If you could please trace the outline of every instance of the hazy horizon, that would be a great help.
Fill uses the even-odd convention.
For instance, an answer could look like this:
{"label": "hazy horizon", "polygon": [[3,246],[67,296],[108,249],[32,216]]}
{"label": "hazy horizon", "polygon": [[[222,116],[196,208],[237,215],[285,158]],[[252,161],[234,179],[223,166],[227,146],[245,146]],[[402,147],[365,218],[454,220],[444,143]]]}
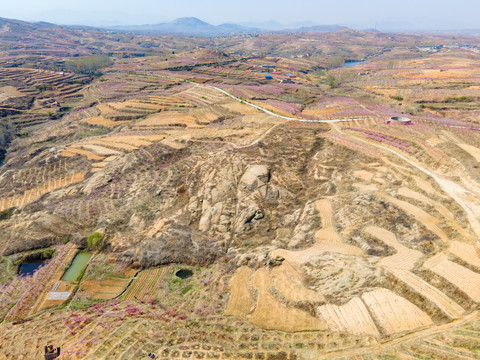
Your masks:
{"label": "hazy horizon", "polygon": [[174,3],[162,1],[138,0],[134,2],[123,0],[109,0],[103,1],[85,0],[81,2],[71,3],[66,6],[64,1],[54,0],[39,2],[32,0],[16,0],[18,1],[2,5],[1,17],[18,19],[28,21],[45,21],[59,24],[101,26],[153,24],[169,21],[181,17],[195,17],[215,25],[223,23],[245,23],[266,22],[272,20],[288,25],[293,23],[306,22],[325,25],[330,24],[337,24],[359,29],[376,28],[380,30],[420,30],[433,31],[471,29],[479,29],[477,14],[480,12],[480,3],[469,0],[458,0],[453,8],[450,1],[442,0],[425,0],[420,3],[418,0],[408,0],[395,4],[381,0],[366,0],[362,2],[347,0],[335,2],[298,0],[294,2],[285,0],[269,1],[262,2],[247,0],[234,4],[219,0],[212,0],[201,2],[189,0],[179,0]]}

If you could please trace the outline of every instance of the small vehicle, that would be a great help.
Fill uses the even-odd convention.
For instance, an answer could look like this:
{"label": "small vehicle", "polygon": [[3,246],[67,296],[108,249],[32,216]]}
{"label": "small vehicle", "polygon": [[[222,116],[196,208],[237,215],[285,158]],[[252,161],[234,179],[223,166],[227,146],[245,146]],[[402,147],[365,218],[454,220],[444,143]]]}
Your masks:
{"label": "small vehicle", "polygon": [[54,345],[48,345],[44,347],[45,354],[44,355],[45,360],[49,360],[58,358],[60,355],[60,347],[54,347]]}

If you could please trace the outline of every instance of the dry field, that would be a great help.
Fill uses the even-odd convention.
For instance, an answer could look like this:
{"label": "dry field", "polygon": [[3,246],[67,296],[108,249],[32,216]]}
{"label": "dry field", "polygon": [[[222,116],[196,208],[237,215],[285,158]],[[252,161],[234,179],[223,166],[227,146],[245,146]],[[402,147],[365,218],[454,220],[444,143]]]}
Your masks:
{"label": "dry field", "polygon": [[102,300],[109,300],[115,298],[121,294],[125,289],[129,285],[130,279],[110,277],[103,280],[93,280],[87,279],[83,280],[81,285],[78,291],[85,294],[83,295],[89,299]]}
{"label": "dry field", "polygon": [[154,298],[156,295],[156,291],[160,283],[163,281],[169,270],[169,267],[155,269],[142,271],[137,274],[134,280],[130,285],[128,289],[122,297],[122,300],[130,300],[147,301]]}
{"label": "dry field", "polygon": [[85,173],[77,173],[67,177],[58,179],[52,179],[40,186],[32,189],[26,190],[21,194],[5,198],[0,198],[0,211],[1,211],[15,207],[19,207],[20,208],[30,203],[35,201],[44,195],[53,191],[60,188],[65,187],[81,182],[85,178]]}

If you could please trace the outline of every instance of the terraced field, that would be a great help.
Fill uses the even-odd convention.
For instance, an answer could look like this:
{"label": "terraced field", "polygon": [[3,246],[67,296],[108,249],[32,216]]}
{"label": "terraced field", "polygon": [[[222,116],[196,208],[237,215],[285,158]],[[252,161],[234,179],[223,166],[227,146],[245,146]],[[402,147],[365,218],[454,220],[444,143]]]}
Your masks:
{"label": "terraced field", "polygon": [[137,275],[125,293],[122,297],[123,300],[136,300],[144,302],[154,298],[156,290],[160,283],[163,281],[169,270],[169,266],[161,268],[141,271]]}
{"label": "terraced field", "polygon": [[[473,359],[479,358],[480,237],[480,128],[478,39],[474,36],[412,35],[344,30],[323,33],[265,34],[204,38],[109,32],[34,24],[17,35],[22,24],[0,19],[0,154],[3,161],[0,172],[0,359],[41,359],[45,344],[61,345],[63,359],[147,359],[150,352],[160,359],[253,359],[257,360],[378,359]],[[89,248],[93,256],[74,283],[60,280],[78,248]],[[18,266],[38,260],[50,259],[32,276],[17,277]],[[91,71],[83,68],[84,62],[109,53],[108,65]],[[368,60],[351,67],[330,68],[334,57]],[[444,43],[446,47],[425,52],[416,47],[426,43]],[[410,122],[397,122],[394,117],[408,117]],[[184,278],[176,275],[180,269],[189,274]]]}

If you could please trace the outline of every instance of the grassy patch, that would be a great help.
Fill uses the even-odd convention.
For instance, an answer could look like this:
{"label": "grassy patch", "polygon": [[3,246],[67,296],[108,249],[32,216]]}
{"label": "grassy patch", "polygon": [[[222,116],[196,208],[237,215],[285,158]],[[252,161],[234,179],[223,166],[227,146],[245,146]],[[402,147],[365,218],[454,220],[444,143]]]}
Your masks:
{"label": "grassy patch", "polygon": [[16,275],[17,270],[17,266],[13,263],[9,257],[1,257],[0,260],[0,284],[7,283],[11,281]]}
{"label": "grassy patch", "polygon": [[77,133],[76,132],[75,140],[83,139],[95,136],[99,136],[107,134],[110,130],[108,128],[104,127],[100,127],[98,126],[92,127],[82,124],[81,124]]}
{"label": "grassy patch", "polygon": [[69,308],[74,310],[78,310],[86,308],[89,308],[92,304],[103,302],[102,300],[88,300],[84,299],[78,300],[73,299],[68,305]]}
{"label": "grassy patch", "polygon": [[109,277],[114,277],[127,278],[124,272],[124,268],[114,263],[109,262],[108,257],[103,254],[97,254],[90,262],[84,277],[84,279],[98,280],[102,280]]}

